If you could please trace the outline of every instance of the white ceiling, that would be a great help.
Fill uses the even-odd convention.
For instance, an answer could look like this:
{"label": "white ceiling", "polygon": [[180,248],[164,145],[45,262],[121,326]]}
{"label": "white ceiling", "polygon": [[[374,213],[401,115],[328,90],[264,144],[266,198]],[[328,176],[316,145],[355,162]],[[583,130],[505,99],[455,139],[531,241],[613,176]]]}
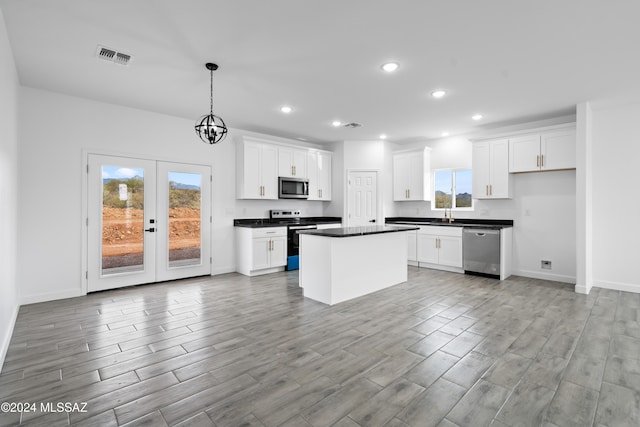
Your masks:
{"label": "white ceiling", "polygon": [[[224,118],[229,127],[318,142],[375,139],[383,132],[396,142],[438,137],[445,129],[453,135],[477,131],[481,128],[535,120],[574,113],[575,104],[589,100],[640,95],[640,1],[550,0],[523,1],[505,0],[388,0],[0,0],[22,85],[138,108],[195,120],[209,110],[209,74],[203,63],[216,62],[221,67],[214,75],[214,113]],[[135,56],[129,67],[107,63],[94,57],[98,44]],[[360,129],[335,128],[330,125],[333,119],[363,123]],[[390,59],[401,63],[395,74],[384,74],[379,66]],[[448,91],[448,97],[438,100],[429,97],[432,90],[441,88]],[[294,112],[286,116],[278,110],[284,103],[293,106]],[[469,117],[479,111],[486,118],[476,123]]]}

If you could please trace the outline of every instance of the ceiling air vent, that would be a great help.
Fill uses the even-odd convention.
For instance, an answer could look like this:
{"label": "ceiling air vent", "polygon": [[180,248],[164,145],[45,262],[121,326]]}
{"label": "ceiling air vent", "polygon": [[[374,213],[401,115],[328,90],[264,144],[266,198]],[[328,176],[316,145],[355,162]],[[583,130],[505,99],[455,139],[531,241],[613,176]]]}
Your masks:
{"label": "ceiling air vent", "polygon": [[355,122],[351,122],[343,125],[344,127],[349,128],[356,128],[364,126],[360,123]]}
{"label": "ceiling air vent", "polygon": [[122,65],[129,65],[132,59],[131,55],[116,51],[102,46],[98,46],[96,56],[101,59],[107,61]]}

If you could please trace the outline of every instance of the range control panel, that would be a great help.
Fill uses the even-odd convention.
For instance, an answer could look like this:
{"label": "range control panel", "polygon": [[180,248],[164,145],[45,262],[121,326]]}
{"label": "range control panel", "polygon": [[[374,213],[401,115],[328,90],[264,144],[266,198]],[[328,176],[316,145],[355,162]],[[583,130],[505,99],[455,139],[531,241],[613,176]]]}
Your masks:
{"label": "range control panel", "polygon": [[301,217],[301,211],[299,210],[270,210],[270,218],[274,219],[278,219],[297,218]]}

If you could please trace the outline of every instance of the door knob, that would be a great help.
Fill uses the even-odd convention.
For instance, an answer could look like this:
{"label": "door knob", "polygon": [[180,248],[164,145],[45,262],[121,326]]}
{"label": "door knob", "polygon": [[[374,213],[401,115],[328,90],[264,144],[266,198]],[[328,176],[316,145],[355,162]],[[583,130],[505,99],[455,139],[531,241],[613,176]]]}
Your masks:
{"label": "door knob", "polygon": [[374,219],[368,221],[371,223],[375,223],[377,221]]}
{"label": "door knob", "polygon": [[152,228],[146,229],[143,231],[148,232],[155,232],[155,228],[153,226]]}

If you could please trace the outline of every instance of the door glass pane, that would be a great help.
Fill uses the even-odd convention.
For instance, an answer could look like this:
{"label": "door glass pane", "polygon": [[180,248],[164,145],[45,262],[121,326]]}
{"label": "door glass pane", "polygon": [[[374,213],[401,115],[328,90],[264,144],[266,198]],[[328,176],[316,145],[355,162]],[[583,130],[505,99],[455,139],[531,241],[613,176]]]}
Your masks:
{"label": "door glass pane", "polygon": [[435,194],[435,208],[452,208],[452,175],[451,170],[436,170],[434,175]]}
{"label": "door glass pane", "polygon": [[202,175],[195,173],[169,172],[169,267],[192,265],[201,263],[201,193]]}
{"label": "door glass pane", "polygon": [[456,202],[455,206],[459,208],[463,208],[472,207],[472,170],[456,170],[455,173]]}
{"label": "door glass pane", "polygon": [[103,275],[144,270],[143,254],[144,250],[144,170],[140,168],[132,168],[104,165],[102,169],[102,243],[101,271]]}

